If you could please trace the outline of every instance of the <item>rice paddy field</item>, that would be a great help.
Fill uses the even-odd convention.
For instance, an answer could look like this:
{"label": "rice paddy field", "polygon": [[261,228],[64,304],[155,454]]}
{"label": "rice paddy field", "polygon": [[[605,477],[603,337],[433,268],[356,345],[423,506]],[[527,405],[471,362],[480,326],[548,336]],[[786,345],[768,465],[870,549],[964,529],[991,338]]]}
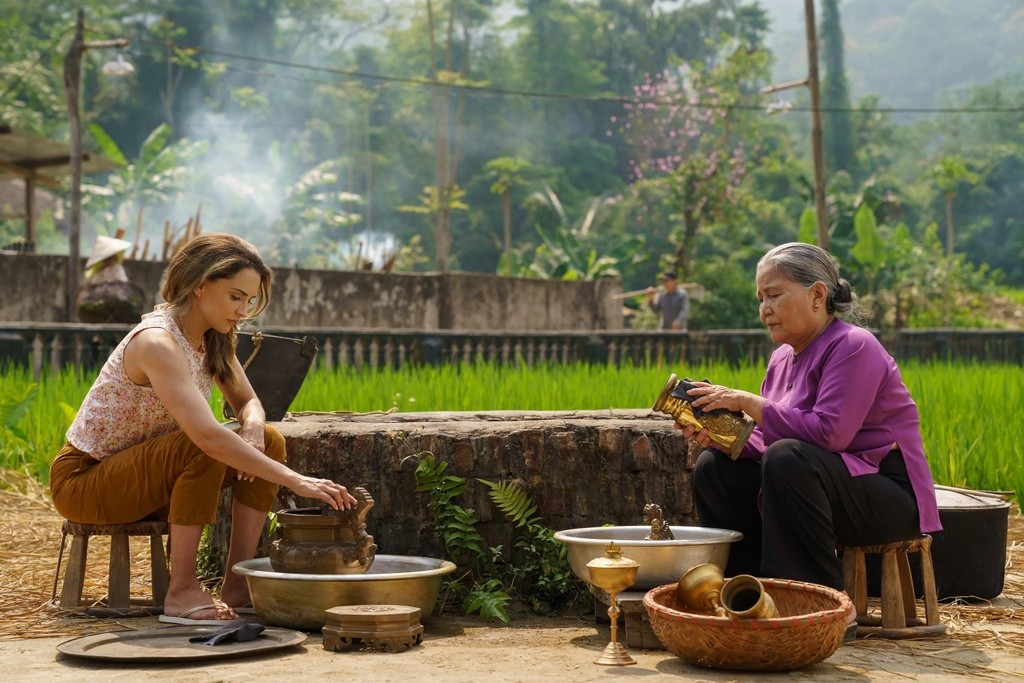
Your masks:
{"label": "rice paddy field", "polygon": [[[757,392],[765,366],[713,365],[681,368],[664,366],[624,367],[579,364],[518,367],[478,364],[410,367],[398,370],[313,369],[291,407],[292,411],[383,411],[589,410],[650,407],[671,372]],[[1024,493],[1024,448],[1022,444],[1024,373],[1017,365],[907,362],[901,365],[904,378],[919,407],[926,450],[936,483],[978,489],[1016,492],[1018,501]],[[21,471],[45,483],[50,460],[63,444],[63,436],[95,375],[69,369],[33,382],[29,370],[13,367],[0,371],[0,468]],[[219,416],[218,396],[211,401]]]}

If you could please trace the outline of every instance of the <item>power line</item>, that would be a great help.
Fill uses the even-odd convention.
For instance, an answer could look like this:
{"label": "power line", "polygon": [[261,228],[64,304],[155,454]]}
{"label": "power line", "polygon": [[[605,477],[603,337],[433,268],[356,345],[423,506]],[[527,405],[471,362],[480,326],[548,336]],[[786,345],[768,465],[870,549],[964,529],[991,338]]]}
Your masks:
{"label": "power line", "polygon": [[[348,79],[374,81],[424,87],[441,87],[491,95],[579,102],[595,102],[617,104],[636,104],[636,99],[619,95],[589,95],[515,89],[468,83],[449,83],[430,79],[373,74],[351,70],[306,64],[271,58],[253,56],[194,46],[183,46],[172,43],[140,40],[140,42],[189,50],[214,56],[319,73],[324,73]],[[873,113],[944,114],[1024,113],[1024,107],[876,107],[869,109],[853,107],[823,107],[818,110],[827,113]],[[751,110],[764,111],[764,102],[752,103],[721,104],[696,101],[688,103],[695,108],[727,110]],[[675,100],[653,97],[642,102],[664,105],[677,104]],[[786,109],[790,111],[811,112],[808,106],[794,105]],[[299,77],[284,77],[288,79],[322,84],[327,82]],[[273,77],[278,75],[261,72],[247,71],[255,75]]]}

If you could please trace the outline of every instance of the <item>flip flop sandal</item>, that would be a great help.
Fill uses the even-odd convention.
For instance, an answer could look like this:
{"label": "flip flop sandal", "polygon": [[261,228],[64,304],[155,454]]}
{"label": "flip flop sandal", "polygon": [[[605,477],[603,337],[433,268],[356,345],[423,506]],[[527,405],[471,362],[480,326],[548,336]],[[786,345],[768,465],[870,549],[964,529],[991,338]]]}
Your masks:
{"label": "flip flop sandal", "polygon": [[238,607],[234,607],[233,610],[239,615],[257,615],[257,612],[251,603],[246,604],[246,605]]}
{"label": "flip flop sandal", "polygon": [[189,618],[189,616],[198,612],[217,608],[217,605],[211,604],[203,604],[187,609],[177,616],[172,616],[164,614],[160,615],[158,619],[161,622],[179,625],[202,626],[212,625],[217,626],[225,626],[240,622],[240,619],[201,619]]}
{"label": "flip flop sandal", "polygon": [[847,644],[855,642],[857,638],[857,631],[858,625],[855,621],[847,626],[846,630],[845,630],[842,642],[843,644]]}

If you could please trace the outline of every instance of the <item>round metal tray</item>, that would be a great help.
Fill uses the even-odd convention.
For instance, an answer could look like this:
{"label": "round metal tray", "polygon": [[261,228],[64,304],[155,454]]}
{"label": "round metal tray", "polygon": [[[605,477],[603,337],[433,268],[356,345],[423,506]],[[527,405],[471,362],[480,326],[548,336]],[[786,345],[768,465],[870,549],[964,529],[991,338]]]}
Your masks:
{"label": "round metal tray", "polygon": [[124,631],[87,635],[63,642],[56,647],[58,651],[68,656],[99,660],[126,662],[175,662],[233,658],[251,656],[298,645],[307,638],[305,633],[287,629],[267,627],[255,641],[224,643],[213,646],[189,643],[189,638],[198,635],[207,635],[219,630],[220,626],[171,626],[170,627],[135,631]]}

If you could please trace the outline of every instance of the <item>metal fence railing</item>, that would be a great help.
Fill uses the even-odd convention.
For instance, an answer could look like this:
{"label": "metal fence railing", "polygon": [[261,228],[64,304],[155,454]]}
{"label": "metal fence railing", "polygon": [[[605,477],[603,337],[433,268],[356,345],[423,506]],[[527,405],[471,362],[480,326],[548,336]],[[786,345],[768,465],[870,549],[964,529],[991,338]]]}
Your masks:
{"label": "metal fence railing", "polygon": [[[758,362],[768,357],[774,347],[764,330],[717,330],[680,333],[653,331],[535,332],[505,332],[433,331],[267,328],[263,333],[297,337],[312,335],[318,339],[317,365],[326,368],[349,365],[359,368],[398,367],[414,364],[493,362],[498,364],[587,363],[639,365],[661,361],[675,364],[720,361],[736,364]],[[47,368],[54,371],[67,365],[88,368],[100,365],[132,326],[52,323],[0,323],[0,363],[28,365],[37,379]],[[957,329],[913,329],[879,336],[896,359],[955,360],[1024,364],[1024,331]]]}

